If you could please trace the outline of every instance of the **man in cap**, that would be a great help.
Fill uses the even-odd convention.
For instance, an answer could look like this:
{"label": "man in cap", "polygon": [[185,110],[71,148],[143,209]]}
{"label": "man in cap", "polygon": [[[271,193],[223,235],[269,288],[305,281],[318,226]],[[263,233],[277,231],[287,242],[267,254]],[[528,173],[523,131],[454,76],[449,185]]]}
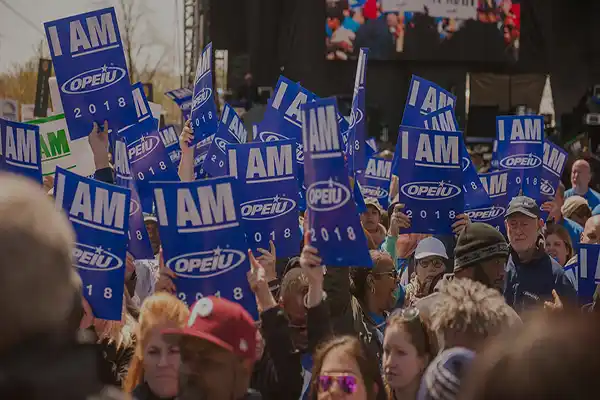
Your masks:
{"label": "man in cap", "polygon": [[385,239],[386,235],[385,228],[381,223],[381,217],[383,210],[378,200],[374,198],[365,198],[366,211],[360,215],[361,222],[365,230],[368,232],[375,244],[376,248],[379,248]]}
{"label": "man in cap", "polygon": [[222,400],[261,399],[260,394],[249,388],[253,367],[257,354],[257,329],[249,313],[238,304],[219,297],[211,296],[199,299],[191,308],[187,327],[180,329],[170,329],[162,332],[167,342],[179,345],[181,360],[179,372],[179,400]]}
{"label": "man in cap", "polygon": [[524,196],[517,196],[511,200],[505,218],[506,230],[510,245],[510,256],[506,268],[507,274],[504,289],[504,295],[507,303],[519,313],[531,305],[543,305],[548,301],[558,301],[558,297],[564,300],[575,302],[576,296],[575,289],[562,267],[545,252],[543,244],[543,237],[541,233],[544,223],[540,216],[539,208],[534,199]]}

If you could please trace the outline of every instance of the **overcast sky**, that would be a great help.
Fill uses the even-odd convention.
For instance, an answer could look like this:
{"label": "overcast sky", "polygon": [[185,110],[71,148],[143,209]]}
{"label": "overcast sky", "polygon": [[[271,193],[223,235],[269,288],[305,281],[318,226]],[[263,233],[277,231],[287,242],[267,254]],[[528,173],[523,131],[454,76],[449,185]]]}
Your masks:
{"label": "overcast sky", "polygon": [[[44,22],[76,14],[114,5],[119,16],[121,0],[0,0],[0,72],[5,72],[15,63],[21,63],[27,60],[35,54],[37,46],[41,39],[45,41],[43,27]],[[138,8],[143,12],[144,20],[139,27],[138,37],[152,44],[144,48],[137,62],[142,64],[147,60],[149,65],[153,66],[165,51],[165,61],[163,65],[179,75],[180,69],[183,38],[182,21],[183,17],[182,0],[124,0],[134,2]],[[6,4],[13,8],[31,22],[33,27],[13,12]]]}

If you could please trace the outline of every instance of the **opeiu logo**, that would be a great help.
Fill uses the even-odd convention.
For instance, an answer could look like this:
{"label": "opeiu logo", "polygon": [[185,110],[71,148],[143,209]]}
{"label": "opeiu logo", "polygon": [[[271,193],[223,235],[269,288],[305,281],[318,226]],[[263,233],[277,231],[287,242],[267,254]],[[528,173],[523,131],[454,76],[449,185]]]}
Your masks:
{"label": "opeiu logo", "polygon": [[504,168],[513,169],[517,168],[520,169],[525,169],[536,168],[542,164],[542,160],[538,156],[531,154],[517,154],[506,157],[500,161],[500,165]]}
{"label": "opeiu logo", "polygon": [[130,203],[130,214],[128,215],[132,216],[140,210],[140,205],[135,199],[131,198]]}
{"label": "opeiu logo", "polygon": [[184,254],[169,260],[166,266],[172,270],[179,276],[190,278],[200,278],[198,279],[208,278],[224,274],[240,266],[245,261],[246,256],[243,252],[233,249],[222,249],[218,247],[212,250],[203,251]]}
{"label": "opeiu logo", "polygon": [[467,210],[466,213],[472,221],[477,222],[483,222],[490,221],[499,217],[503,217],[506,211],[505,208],[498,206],[491,206],[491,207],[469,210]]}
{"label": "opeiu logo", "polygon": [[73,251],[73,256],[76,266],[81,269],[96,271],[109,271],[117,269],[123,266],[123,261],[114,254],[109,251],[104,249],[100,246],[92,246],[80,243],[76,243],[76,247]]}
{"label": "opeiu logo", "polygon": [[194,97],[192,103],[192,111],[196,110],[203,105],[208,101],[213,91],[209,88],[204,88],[198,92]]}
{"label": "opeiu logo", "polygon": [[442,182],[411,182],[404,184],[401,188],[401,192],[409,198],[417,200],[445,200],[450,199],[460,194],[461,190],[458,186],[440,181]]}
{"label": "opeiu logo", "polygon": [[217,147],[221,152],[225,154],[227,145],[230,144],[229,142],[219,137],[215,137],[214,140],[214,142]]}
{"label": "opeiu logo", "polygon": [[463,172],[467,170],[471,163],[470,157],[463,157],[462,160],[462,170]]}
{"label": "opeiu logo", "polygon": [[258,136],[259,136],[260,141],[265,142],[275,141],[280,140],[287,140],[288,138],[278,133],[266,131],[262,131],[264,132],[260,132]]}
{"label": "opeiu logo", "polygon": [[542,179],[541,181],[541,185],[540,189],[543,195],[554,197],[555,193],[555,189],[554,188],[547,179]]}
{"label": "opeiu logo", "polygon": [[192,106],[192,102],[188,101],[185,102],[180,105],[181,110],[185,111],[189,110]]}
{"label": "opeiu logo", "polygon": [[267,198],[252,200],[241,204],[241,210],[242,218],[246,220],[267,220],[279,217],[285,215],[294,210],[296,206],[296,202],[292,199],[276,196]]}
{"label": "opeiu logo", "polygon": [[303,164],[304,162],[304,157],[303,144],[298,143],[296,149],[296,158],[298,163]]}
{"label": "opeiu logo", "polygon": [[131,143],[128,147],[128,152],[129,162],[132,164],[137,162],[141,160],[149,155],[156,149],[159,144],[159,138],[155,136],[149,135],[141,138]]}
{"label": "opeiu logo", "polygon": [[352,110],[350,117],[349,125],[350,129],[354,127],[357,124],[361,122],[363,118],[363,114],[361,110],[358,108],[354,109],[356,110]]}
{"label": "opeiu logo", "polygon": [[351,196],[350,190],[346,187],[338,182],[333,181],[331,178],[327,181],[319,181],[312,184],[307,188],[306,195],[308,202],[308,206],[315,211],[331,211],[342,207],[350,200]]}
{"label": "opeiu logo", "polygon": [[366,197],[370,197],[379,199],[388,197],[389,194],[388,191],[380,187],[374,186],[362,185],[364,186],[361,186],[363,193]]}
{"label": "opeiu logo", "polygon": [[103,67],[92,69],[79,74],[66,81],[61,87],[63,93],[72,95],[89,93],[101,90],[109,87],[115,84],[124,78],[127,74],[124,68],[103,65]]}
{"label": "opeiu logo", "polygon": [[196,166],[200,165],[205,161],[207,154],[205,151],[204,153],[200,154],[199,155],[195,157],[194,162],[194,166]]}

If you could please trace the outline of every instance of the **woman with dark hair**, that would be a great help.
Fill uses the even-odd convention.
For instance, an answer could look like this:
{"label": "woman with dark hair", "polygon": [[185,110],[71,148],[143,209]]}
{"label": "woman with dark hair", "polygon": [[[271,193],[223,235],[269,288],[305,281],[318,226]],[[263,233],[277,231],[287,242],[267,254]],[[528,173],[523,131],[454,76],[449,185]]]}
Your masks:
{"label": "woman with dark hair", "polygon": [[332,339],[322,344],[316,352],[314,358],[314,366],[312,372],[310,398],[316,400],[340,399],[357,400],[383,400],[387,398],[380,373],[379,366],[376,359],[371,356],[363,343],[353,336],[340,336]]}
{"label": "woman with dark hair", "polygon": [[394,311],[388,320],[385,332],[383,351],[383,371],[389,399],[415,399],[420,386],[421,378],[429,363],[435,355],[429,331],[421,318],[418,308],[407,308]]}
{"label": "woman with dark hair", "polygon": [[574,256],[574,249],[568,231],[562,226],[554,224],[547,224],[544,231],[545,243],[545,248],[547,253],[564,267],[569,260]]}

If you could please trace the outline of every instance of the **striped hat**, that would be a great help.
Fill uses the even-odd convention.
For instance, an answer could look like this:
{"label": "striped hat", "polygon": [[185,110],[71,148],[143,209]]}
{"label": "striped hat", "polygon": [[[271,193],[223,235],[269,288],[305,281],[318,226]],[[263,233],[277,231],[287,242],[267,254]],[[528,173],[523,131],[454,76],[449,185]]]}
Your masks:
{"label": "striped hat", "polygon": [[457,398],[460,388],[461,381],[465,375],[468,368],[475,356],[475,353],[465,348],[455,347],[441,352],[430,364],[424,373],[419,391],[417,396],[417,400],[453,400]]}

